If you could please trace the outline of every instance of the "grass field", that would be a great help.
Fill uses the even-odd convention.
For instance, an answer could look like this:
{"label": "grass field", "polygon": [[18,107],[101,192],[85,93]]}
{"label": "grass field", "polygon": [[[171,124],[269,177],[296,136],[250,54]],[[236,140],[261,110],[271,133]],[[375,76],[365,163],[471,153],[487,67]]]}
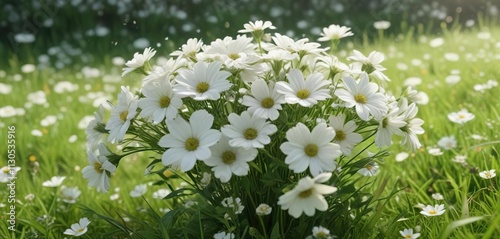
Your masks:
{"label": "grass field", "polygon": [[[333,235],[339,230],[354,230],[354,238],[399,238],[401,229],[410,228],[421,233],[421,238],[500,238],[500,195],[498,191],[499,177],[484,180],[479,173],[491,169],[500,170],[500,102],[498,98],[498,88],[500,52],[500,29],[493,24],[480,24],[472,28],[444,30],[439,35],[415,35],[416,30],[408,29],[407,35],[383,36],[370,43],[342,44],[338,56],[345,61],[354,48],[366,54],[374,50],[384,53],[387,59],[381,64],[388,69],[386,73],[392,81],[387,86],[396,95],[402,94],[409,84],[428,97],[421,96],[418,117],[423,119],[425,132],[420,138],[423,147],[413,153],[398,147],[389,148],[391,153],[380,162],[381,173],[370,179],[375,190],[383,185],[382,198],[394,193],[387,201],[380,201],[373,212],[358,225],[353,225],[349,228],[331,228]],[[6,159],[9,155],[8,150],[15,148],[15,166],[21,168],[17,174],[15,194],[10,193],[8,181],[0,192],[1,223],[0,238],[48,238],[65,238],[64,231],[84,216],[92,221],[84,238],[140,238],[141,233],[126,235],[102,218],[94,215],[89,209],[123,222],[133,221],[134,229],[153,227],[158,223],[151,208],[161,215],[167,210],[168,204],[152,195],[163,187],[152,184],[160,179],[153,175],[145,177],[144,170],[149,162],[147,155],[125,158],[111,181],[111,190],[105,195],[88,186],[80,171],[87,165],[85,138],[85,128],[100,104],[108,100],[115,101],[121,84],[140,84],[140,79],[128,76],[121,80],[121,65],[112,64],[113,55],[104,55],[100,67],[91,66],[80,69],[47,67],[43,69],[30,69],[30,65],[11,59],[9,68],[0,70],[0,131],[4,142],[15,136],[15,142],[0,145],[0,150]],[[74,204],[65,202],[62,187],[45,187],[41,185],[54,176],[65,176],[62,185],[68,188],[77,187],[81,193]],[[436,217],[425,217],[420,214],[419,202],[425,205],[445,204],[446,213]],[[462,124],[452,122],[447,115],[465,109],[476,117]],[[130,192],[139,184],[148,184],[144,198],[130,196]],[[9,213],[15,205],[16,233],[9,230]],[[132,55],[119,55],[127,61]],[[8,166],[7,160],[2,160],[0,166]],[[14,196],[16,203],[8,201]],[[168,53],[171,49],[158,51]]]}

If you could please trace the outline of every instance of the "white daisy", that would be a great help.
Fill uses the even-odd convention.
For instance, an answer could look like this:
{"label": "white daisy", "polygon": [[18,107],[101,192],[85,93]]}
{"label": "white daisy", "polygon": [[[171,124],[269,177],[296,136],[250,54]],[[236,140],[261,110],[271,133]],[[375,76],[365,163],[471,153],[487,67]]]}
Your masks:
{"label": "white daisy", "polygon": [[106,156],[94,154],[92,151],[88,151],[88,160],[89,166],[86,166],[82,171],[83,177],[89,181],[88,186],[96,188],[98,192],[106,193],[109,189],[110,185],[109,177],[116,171],[116,166],[109,162]]}
{"label": "white daisy", "polygon": [[345,123],[346,116],[344,114],[340,114],[336,116],[330,116],[329,121],[329,126],[333,128],[335,132],[335,137],[333,140],[333,142],[340,145],[340,149],[344,155],[350,156],[352,150],[355,146],[355,145],[361,142],[363,138],[360,134],[353,132],[356,130],[357,126],[353,120],[349,121]]}
{"label": "white daisy", "polygon": [[296,126],[288,130],[286,134],[286,137],[288,141],[281,144],[280,148],[283,153],[287,155],[284,162],[296,173],[300,173],[309,168],[311,175],[315,176],[323,172],[331,172],[336,169],[337,165],[335,159],[339,157],[342,153],[339,145],[331,142],[335,137],[335,132],[331,127],[327,127],[326,123],[319,123],[311,132],[303,123],[298,123]]}
{"label": "white daisy", "polygon": [[162,160],[163,165],[170,166],[179,167],[181,171],[185,172],[191,170],[195,165],[197,160],[205,160],[211,156],[211,151],[209,147],[215,144],[220,138],[221,134],[218,130],[211,129],[213,123],[214,117],[204,110],[197,110],[190,117],[190,123],[186,122],[182,117],[177,117],[176,119],[166,121],[167,126],[170,133],[162,137],[158,143],[158,145],[168,149],[163,153]]}
{"label": "white daisy", "polygon": [[448,119],[454,123],[463,124],[475,118],[475,115],[471,113],[470,113],[465,109],[463,109],[458,112],[453,112],[448,114]]}
{"label": "white daisy", "polygon": [[183,69],[179,70],[179,75],[174,79],[178,84],[174,85],[173,90],[175,93],[182,97],[189,96],[196,100],[215,100],[220,98],[220,93],[227,90],[231,87],[231,83],[227,79],[231,74],[226,71],[220,71],[221,63],[217,62],[214,62],[207,64],[203,62],[198,62],[193,66],[193,70]]}
{"label": "white daisy", "polygon": [[213,235],[213,238],[216,239],[233,239],[235,238],[235,234],[230,232],[227,233],[223,231],[222,231],[220,232],[219,232]]}
{"label": "white daisy", "polygon": [[434,193],[430,196],[434,199],[437,200],[443,200],[444,198],[442,194],[438,193]]}
{"label": "white daisy", "polygon": [[259,205],[256,209],[256,214],[260,216],[263,216],[271,214],[272,210],[272,207],[267,204],[263,203]]}
{"label": "white daisy", "polygon": [[178,96],[174,94],[171,84],[168,80],[163,80],[157,83],[153,82],[147,84],[143,87],[142,92],[146,98],[141,98],[138,102],[138,106],[142,109],[139,115],[141,117],[150,118],[154,124],[158,124],[166,118],[167,120],[174,119],[177,115],[179,110],[182,105],[182,100]]}
{"label": "white daisy", "polygon": [[[121,70],[123,70],[122,77],[131,72],[135,70],[140,68],[144,68],[145,64],[147,64],[150,59],[156,54],[156,50],[154,50],[151,48],[145,48],[143,54],[136,52],[133,59],[128,61],[124,64],[128,67],[126,67]],[[147,69],[143,69],[144,72],[147,72]]]}
{"label": "white daisy", "polygon": [[104,117],[104,108],[101,104],[99,107],[99,111],[98,112],[94,112],[94,119],[90,120],[86,128],[86,137],[87,149],[89,150],[93,150],[97,144],[99,144],[104,134],[104,132],[108,132],[105,128],[106,124],[103,119]]}
{"label": "white daisy", "polygon": [[440,205],[437,204],[433,207],[432,205],[428,205],[424,207],[420,213],[426,216],[438,216],[444,214],[444,213],[446,210],[444,208],[444,204],[440,204]]}
{"label": "white daisy", "polygon": [[267,119],[276,120],[279,116],[279,111],[277,111],[282,109],[281,104],[285,104],[284,96],[276,91],[273,83],[266,84],[266,82],[262,79],[256,79],[252,84],[251,88],[252,96],[243,95],[243,100],[242,104],[248,107],[248,112],[255,116],[260,118]]}
{"label": "white daisy", "polygon": [[186,43],[181,46],[181,50],[178,50],[171,53],[170,56],[174,56],[190,58],[192,60],[196,60],[196,54],[201,50],[203,45],[203,42],[200,38],[199,40],[195,38],[190,38]]}
{"label": "white daisy", "polygon": [[322,38],[321,36],[318,40],[319,41],[324,41],[339,40],[342,38],[348,37],[354,35],[352,34],[354,33],[350,32],[351,28],[343,26],[332,24],[327,28],[323,28],[323,33],[321,33]]}
{"label": "white daisy", "polygon": [[221,128],[222,133],[230,139],[229,144],[234,147],[242,147],[246,149],[253,148],[264,148],[264,144],[265,145],[269,144],[271,140],[269,135],[273,134],[277,131],[277,127],[263,119],[250,114],[248,111],[243,111],[239,117],[236,113],[232,113],[228,116],[228,120],[231,125],[226,125]]}
{"label": "white daisy", "polygon": [[156,199],[160,199],[160,200],[164,198],[170,194],[172,192],[168,189],[165,189],[163,188],[158,190],[154,192],[153,191],[152,197]]}
{"label": "white daisy", "polygon": [[301,58],[307,55],[312,55],[317,56],[328,49],[321,48],[321,44],[314,42],[309,42],[309,39],[305,38],[295,41],[291,38],[287,36],[277,33],[272,37],[273,41],[276,45],[269,45],[267,50],[281,49],[286,50],[292,53],[297,53],[299,56]]}
{"label": "white daisy", "polygon": [[490,179],[496,176],[495,169],[490,169],[492,170],[487,170],[479,173],[479,176],[485,179]]}
{"label": "white daisy", "polygon": [[415,103],[411,103],[408,107],[407,104],[408,102],[404,99],[400,101],[399,106],[400,110],[404,111],[403,116],[404,114],[404,120],[407,124],[401,128],[404,137],[401,144],[405,144],[409,150],[413,151],[421,147],[421,145],[417,136],[418,134],[422,134],[426,131],[421,127],[425,121],[419,118],[414,118],[418,112],[418,108]]}
{"label": "white daisy", "polygon": [[56,187],[60,186],[66,177],[64,176],[53,176],[51,179],[42,183],[42,186],[47,187]]}
{"label": "white daisy", "polygon": [[235,198],[231,197],[226,197],[228,198],[224,198],[221,202],[222,206],[230,208],[232,208],[235,214],[241,214],[243,211],[245,207],[241,202],[241,200],[239,197]]}
{"label": "white daisy", "polygon": [[375,143],[379,148],[388,147],[391,145],[392,141],[391,142],[392,135],[402,135],[403,133],[400,128],[404,127],[407,123],[404,120],[404,115],[402,115],[398,107],[394,107],[390,109],[386,116],[379,120],[379,125],[375,137]]}
{"label": "white daisy", "polygon": [[254,160],[258,153],[257,149],[253,148],[246,149],[239,147],[233,147],[229,145],[229,140],[226,136],[222,136],[218,143],[211,147],[212,152],[212,156],[204,161],[207,165],[212,167],[215,177],[220,179],[224,183],[228,182],[231,178],[232,174],[239,176],[243,176],[247,175],[250,168],[247,162]]}
{"label": "white daisy", "polygon": [[404,229],[403,231],[399,231],[402,237],[403,235],[403,238],[408,239],[415,239],[419,237],[420,237],[421,234],[419,233],[413,233],[413,229]]}
{"label": "white daisy", "polygon": [[358,170],[358,173],[364,176],[374,176],[379,173],[379,167],[377,163],[375,162],[371,162],[367,164],[362,168]]}
{"label": "white daisy", "polygon": [[450,150],[457,147],[457,142],[454,136],[452,135],[453,136],[446,137],[442,137],[438,142],[438,146],[439,146],[445,150]]}
{"label": "white daisy", "polygon": [[355,63],[357,63],[361,64],[361,70],[369,74],[373,73],[373,72],[377,71],[381,72],[387,70],[383,66],[379,65],[384,61],[385,57],[382,53],[374,51],[371,52],[368,57],[365,56],[360,52],[356,50],[353,50],[353,55],[348,58],[350,60],[355,61]]}
{"label": "white daisy", "polygon": [[87,228],[91,221],[87,220],[89,219],[85,217],[83,218],[81,218],[78,223],[76,223],[72,224],[70,229],[66,229],[64,233],[65,235],[76,236],[80,236],[84,234],[88,231],[88,228]]}
{"label": "white daisy", "polygon": [[132,191],[130,192],[130,196],[134,198],[136,197],[140,197],[144,195],[147,191],[147,185],[145,184],[139,184],[141,185],[136,185]]}
{"label": "white daisy", "polygon": [[76,203],[76,201],[81,194],[81,192],[78,187],[63,187],[62,190],[62,200],[67,203],[72,204]]}
{"label": "white daisy", "polygon": [[330,85],[330,81],[323,80],[323,75],[319,73],[315,73],[308,76],[305,81],[304,78],[300,70],[296,69],[291,69],[287,75],[289,83],[281,81],[276,83],[276,90],[277,92],[285,95],[285,101],[290,104],[299,104],[305,107],[311,107],[321,100],[331,98],[329,91],[326,86]]}
{"label": "white daisy", "polygon": [[323,195],[327,194],[331,194],[337,191],[337,188],[332,186],[321,184],[327,181],[331,177],[332,173],[324,173],[312,178],[307,176],[299,180],[298,184],[292,189],[279,197],[278,205],[280,205],[283,210],[288,210],[288,213],[295,218],[300,217],[304,213],[308,216],[312,217],[315,213],[315,210],[324,211],[328,210],[328,204]]}
{"label": "white daisy", "polygon": [[17,172],[22,169],[20,168],[22,167],[13,167],[5,166],[0,169],[0,183],[6,183],[16,178]]}
{"label": "white daisy", "polygon": [[358,83],[353,77],[344,77],[342,80],[344,84],[345,89],[338,89],[335,91],[335,95],[345,102],[345,107],[350,108],[355,107],[357,113],[359,117],[363,120],[368,121],[370,114],[377,118],[382,118],[383,114],[384,116],[388,110],[387,104],[387,100],[383,94],[379,92],[377,92],[379,88],[377,84],[369,81],[367,73],[362,73]]}
{"label": "white daisy", "polygon": [[250,21],[249,23],[245,23],[244,26],[245,29],[239,30],[238,29],[238,33],[246,33],[258,31],[262,31],[268,28],[271,29],[275,29],[275,28],[270,21],[267,21],[263,22],[262,20],[258,20],[254,22],[256,23]]}
{"label": "white daisy", "polygon": [[105,129],[109,131],[108,141],[112,143],[120,142],[123,140],[126,133],[131,123],[131,121],[135,116],[137,112],[138,102],[135,96],[130,92],[128,88],[122,86],[122,90],[118,97],[118,103],[116,107],[111,105],[112,109],[109,121],[107,123]]}
{"label": "white daisy", "polygon": [[314,226],[312,230],[312,236],[316,239],[330,239],[334,238],[330,235],[330,230],[321,226]]}

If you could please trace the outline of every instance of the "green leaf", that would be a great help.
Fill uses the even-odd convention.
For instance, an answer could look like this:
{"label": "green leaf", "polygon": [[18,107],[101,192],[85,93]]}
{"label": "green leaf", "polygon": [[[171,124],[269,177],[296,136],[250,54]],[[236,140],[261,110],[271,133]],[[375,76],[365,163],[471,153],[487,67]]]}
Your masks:
{"label": "green leaf", "polygon": [[467,218],[452,222],[443,232],[440,237],[440,238],[444,239],[449,237],[453,230],[459,227],[481,220],[485,217],[483,216],[478,216],[474,217],[471,217]]}

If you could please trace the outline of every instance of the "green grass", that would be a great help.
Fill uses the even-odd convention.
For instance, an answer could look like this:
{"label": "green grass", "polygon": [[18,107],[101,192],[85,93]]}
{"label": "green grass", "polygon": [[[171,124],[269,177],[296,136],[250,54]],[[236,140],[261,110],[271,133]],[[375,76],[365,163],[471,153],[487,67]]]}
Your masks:
{"label": "green grass", "polygon": [[[482,84],[491,79],[496,80],[500,78],[496,62],[500,54],[500,28],[480,26],[481,29],[461,30],[456,27],[445,31],[439,36],[413,36],[410,31],[406,35],[386,36],[374,42],[352,47],[366,54],[373,50],[383,52],[387,59],[382,65],[389,69],[385,72],[392,79],[388,88],[398,95],[404,91],[403,82],[410,77],[420,77],[423,83],[416,88],[429,94],[429,104],[419,106],[419,117],[425,120],[425,134],[420,137],[423,147],[403,162],[396,162],[393,156],[406,149],[394,147],[390,149],[392,154],[380,162],[382,170],[371,186],[375,189],[381,187],[381,199],[395,191],[395,195],[386,201],[381,200],[376,203],[379,214],[371,214],[370,221],[364,224],[367,230],[354,226],[356,238],[399,238],[398,231],[409,228],[421,227],[422,238],[498,238],[500,234],[500,195],[498,191],[499,176],[489,180],[480,178],[478,172],[490,169],[500,170],[499,155],[500,102],[498,98],[498,87],[480,93],[473,89],[475,84]],[[92,92],[102,92],[106,88],[116,89],[106,97],[113,102],[122,83],[105,83],[99,78],[83,78],[81,74],[70,69],[56,70],[51,68],[27,73],[20,72],[18,67],[24,64],[13,59],[5,77],[0,78],[1,82],[11,85],[14,89],[9,95],[0,95],[2,106],[10,105],[19,108],[24,107],[29,93],[41,90],[47,94],[48,107],[36,105],[25,109],[25,115],[1,119],[0,136],[7,138],[7,126],[15,125],[16,147],[17,152],[16,165],[23,169],[18,173],[16,193],[17,234],[7,230],[5,214],[0,215],[1,222],[0,233],[1,238],[33,238],[35,230],[43,238],[64,238],[63,232],[82,217],[89,217],[91,222],[86,238],[109,238],[107,233],[118,235],[116,229],[106,222],[106,217],[93,215],[86,208],[119,220],[125,217],[136,219],[155,227],[158,222],[150,208],[162,215],[159,210],[169,204],[150,196],[162,186],[149,186],[146,199],[129,197],[129,192],[138,184],[159,181],[160,177],[152,176],[144,177],[144,170],[150,159],[145,155],[125,158],[111,181],[111,191],[106,194],[97,193],[94,189],[87,187],[87,181],[82,177],[81,169],[86,166],[85,131],[78,128],[79,121],[97,110],[90,102],[80,102],[80,98]],[[67,204],[57,199],[61,189],[45,188],[40,185],[54,175],[67,176],[63,184],[70,187],[76,186],[83,192],[75,205]],[[438,156],[427,154],[427,149],[436,145],[441,137],[453,135],[457,138],[457,147]],[[421,215],[416,203],[431,204],[446,204],[446,213],[441,216],[428,218]],[[467,109],[476,116],[472,121],[459,125],[448,120],[447,114],[463,108]],[[78,85],[78,90],[60,94],[54,92],[54,85],[60,81],[69,81]],[[121,70],[106,60],[100,69],[102,74],[118,76]],[[460,70],[461,81],[454,85],[448,85],[444,79],[454,70]],[[45,127],[40,126],[40,121],[48,115],[55,115],[58,119],[56,124]],[[442,37],[445,43],[436,49],[429,46],[429,41],[436,37]],[[467,156],[467,166],[452,162],[453,158],[458,154]],[[444,53],[458,53],[460,59],[455,62],[445,60]],[[478,31],[487,31],[492,35],[489,40],[477,39]],[[352,46],[346,43],[341,50],[342,57],[350,54]],[[444,201],[436,201],[430,195],[435,192],[442,193]],[[136,221],[129,224],[132,231],[144,228]],[[40,138],[31,135],[33,129],[41,130],[43,134]],[[7,190],[1,189],[1,199],[9,197]],[[68,138],[75,134],[78,139],[73,143],[68,142]],[[110,200],[110,194],[119,194],[119,200]],[[481,135],[485,139],[477,140],[472,138],[472,134]],[[36,195],[32,202],[24,198],[29,194]],[[2,143],[0,151],[4,155],[8,148]],[[22,77],[21,81],[14,81],[16,73]],[[29,160],[30,156],[38,163],[37,167]],[[400,70],[401,64],[406,64],[407,70]],[[2,201],[5,211],[10,204]],[[44,215],[48,215],[48,220],[38,219]],[[137,79],[127,78],[127,84]],[[115,238],[127,238],[123,233]],[[133,56],[123,55],[127,60]],[[102,59],[111,59],[106,54]]]}

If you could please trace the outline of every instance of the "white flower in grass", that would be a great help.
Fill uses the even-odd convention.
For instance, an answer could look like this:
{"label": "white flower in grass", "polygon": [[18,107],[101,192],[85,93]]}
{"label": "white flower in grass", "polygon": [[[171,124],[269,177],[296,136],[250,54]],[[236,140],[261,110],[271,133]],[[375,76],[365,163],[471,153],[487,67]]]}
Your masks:
{"label": "white flower in grass", "polygon": [[278,93],[275,89],[273,83],[266,84],[266,82],[262,79],[256,79],[252,84],[251,88],[252,96],[244,95],[242,104],[248,107],[248,112],[255,116],[260,118],[267,119],[276,120],[279,116],[279,111],[277,111],[282,109],[281,104],[285,104],[284,96]]}
{"label": "white flower in grass", "polygon": [[147,185],[145,184],[139,184],[141,185],[136,185],[132,191],[130,192],[130,196],[133,197],[140,197],[144,195],[147,191]]}
{"label": "white flower in grass", "polygon": [[402,237],[403,235],[403,238],[408,239],[415,239],[419,237],[420,237],[421,234],[419,233],[413,233],[413,229],[404,229],[403,231],[399,231]]}
{"label": "white flower in grass", "polygon": [[199,40],[195,38],[190,38],[186,43],[181,46],[181,50],[178,50],[171,53],[170,56],[187,57],[192,59],[196,59],[196,54],[201,50],[203,45],[203,42],[200,38]]}
{"label": "white flower in grass", "polygon": [[428,149],[428,153],[434,156],[439,156],[443,154],[443,153],[440,148],[436,147],[429,147]]}
{"label": "white flower in grass", "polygon": [[156,54],[156,50],[155,50],[151,48],[145,48],[143,54],[136,52],[133,59],[128,61],[124,64],[128,67],[126,67],[121,70],[123,70],[122,77],[131,72],[137,69],[142,67]]}
{"label": "white flower in grass", "polygon": [[211,174],[206,172],[204,172],[200,181],[200,185],[204,188],[208,186],[210,184],[211,180]]}
{"label": "white flower in grass", "polygon": [[384,30],[388,29],[391,25],[392,24],[388,21],[383,20],[381,21],[377,21],[373,23],[374,28],[378,30]]}
{"label": "white flower in grass", "polygon": [[231,208],[233,209],[235,214],[241,214],[245,207],[242,205],[241,200],[238,196],[237,198],[230,197],[226,198],[224,198],[221,202],[222,206],[226,207]]}
{"label": "white flower in grass", "polygon": [[16,176],[18,171],[21,170],[21,167],[13,167],[5,166],[0,169],[0,183],[6,183],[14,179],[15,179]]}
{"label": "white flower in grass", "polygon": [[398,153],[395,157],[395,159],[397,162],[401,162],[405,160],[409,157],[409,154],[406,152],[400,152],[402,153]]}
{"label": "white flower in grass", "polygon": [[490,169],[492,170],[487,170],[479,173],[479,176],[485,179],[490,179],[496,176],[495,169]]}
{"label": "white flower in grass", "polygon": [[295,41],[291,38],[287,36],[276,33],[272,38],[275,44],[276,45],[269,45],[267,50],[270,51],[270,50],[281,49],[286,50],[292,53],[297,53],[301,57],[308,55],[312,55],[317,56],[324,52],[328,50],[325,48],[321,48],[321,44],[314,42],[309,42],[309,39],[305,38]]}
{"label": "white flower in grass", "polygon": [[174,119],[177,115],[179,110],[182,105],[182,100],[178,96],[174,94],[171,84],[168,80],[163,80],[155,84],[154,82],[146,84],[143,88],[142,92],[146,98],[142,98],[138,100],[138,105],[142,110],[139,116],[146,118],[150,118],[154,124],[158,124],[166,118],[167,120]]}
{"label": "white flower in grass", "polygon": [[351,28],[343,26],[332,24],[327,28],[323,28],[323,33],[321,33],[322,38],[321,36],[318,40],[318,41],[322,41],[339,40],[346,37],[353,36],[353,33],[349,30],[351,30]]}
{"label": "white flower in grass", "polygon": [[312,217],[315,213],[315,210],[324,211],[328,210],[328,204],[323,195],[331,194],[337,191],[336,187],[320,184],[326,182],[331,177],[332,173],[322,173],[313,178],[307,176],[299,180],[298,184],[292,189],[279,197],[278,205],[280,205],[283,210],[288,210],[288,213],[295,218],[300,217],[304,213],[308,216]]}
{"label": "white flower in grass", "polygon": [[238,30],[238,33],[246,33],[258,31],[262,31],[268,28],[271,29],[275,29],[275,28],[270,21],[265,21],[265,22],[261,20],[258,20],[254,22],[245,23],[244,26],[245,29]]}
{"label": "white flower in grass", "polygon": [[312,230],[312,235],[314,239],[331,239],[335,237],[331,235],[330,234],[330,230],[321,226],[314,226]]}
{"label": "white flower in grass", "polygon": [[242,147],[246,149],[253,148],[264,148],[264,144],[265,145],[269,144],[271,140],[269,135],[273,134],[277,131],[277,127],[263,119],[255,116],[244,110],[239,117],[236,113],[232,113],[228,116],[228,120],[231,125],[226,125],[221,128],[222,133],[230,139],[229,144],[234,147]]}
{"label": "white flower in grass", "polygon": [[442,137],[438,142],[438,146],[446,150],[450,150],[457,147],[457,142],[454,136],[452,135],[453,136],[446,137]]}
{"label": "white flower in grass", "polygon": [[190,117],[190,123],[186,122],[182,117],[177,117],[176,119],[166,121],[167,126],[170,133],[162,137],[158,143],[160,147],[169,148],[162,154],[162,163],[166,166],[170,166],[179,167],[181,171],[186,172],[192,169],[195,165],[197,160],[203,160],[208,159],[211,155],[211,151],[209,147],[215,144],[220,139],[221,133],[215,129],[211,129],[213,123],[214,117],[204,110],[197,110]]}
{"label": "white flower in grass", "polygon": [[415,118],[418,112],[418,108],[415,103],[411,103],[408,107],[408,103],[406,99],[404,99],[399,102],[399,109],[403,112],[404,118],[403,120],[407,123],[405,126],[400,129],[403,133],[403,137],[402,144],[405,144],[408,149],[412,151],[421,147],[421,145],[417,136],[418,134],[422,134],[426,131],[421,127],[425,121],[419,118]]}
{"label": "white flower in grass", "polygon": [[73,204],[77,202],[76,201],[81,194],[81,192],[78,187],[66,187],[62,188],[62,200],[67,203]]}
{"label": "white flower in grass", "polygon": [[220,71],[221,63],[219,62],[214,62],[207,64],[203,62],[198,62],[193,66],[193,70],[183,69],[179,70],[179,74],[174,80],[178,83],[173,87],[173,91],[181,97],[191,97],[196,100],[216,100],[220,98],[220,93],[227,90],[231,87],[231,83],[226,79],[232,74],[226,71]]}
{"label": "white flower in grass", "polygon": [[331,172],[336,169],[337,165],[335,159],[339,157],[342,153],[338,144],[332,143],[332,141],[335,137],[335,132],[331,127],[327,127],[326,123],[319,123],[311,132],[303,123],[298,123],[296,126],[288,130],[286,134],[287,142],[282,143],[280,147],[281,151],[286,154],[285,163],[296,173],[304,172],[308,167],[311,175],[315,176],[323,172]]}
{"label": "white flower in grass", "polygon": [[361,64],[361,70],[369,74],[370,74],[376,71],[381,72],[387,70],[383,66],[379,65],[384,61],[385,57],[382,53],[374,51],[371,52],[368,57],[365,56],[360,52],[356,50],[353,50],[353,55],[348,58],[350,60],[355,61],[355,63]]}
{"label": "white flower in grass", "polygon": [[335,137],[332,141],[340,145],[340,149],[342,153],[348,156],[350,155],[352,150],[356,144],[360,143],[364,139],[360,134],[353,132],[356,130],[357,126],[353,120],[349,121],[345,123],[346,116],[344,114],[340,114],[336,116],[330,116],[329,121],[329,126],[333,128],[335,132]]}
{"label": "white flower in grass", "polygon": [[470,113],[465,109],[463,109],[458,112],[453,112],[448,114],[448,119],[454,123],[463,124],[475,118],[475,115],[471,113]]}
{"label": "white flower in grass", "polygon": [[288,81],[290,82],[285,82],[281,81],[276,83],[276,91],[279,93],[284,94],[286,102],[290,104],[299,104],[305,107],[311,107],[321,100],[331,98],[329,91],[326,86],[330,85],[330,81],[323,80],[323,75],[320,73],[316,73],[309,75],[304,81],[304,78],[301,71],[297,69],[291,69],[287,75]]}
{"label": "white flower in grass", "polygon": [[137,112],[138,102],[135,96],[130,92],[128,88],[122,86],[122,90],[118,97],[118,102],[117,106],[111,105],[112,109],[109,121],[107,123],[105,129],[109,131],[108,141],[112,143],[116,143],[122,141],[129,127],[130,127],[131,121],[135,116]]}
{"label": "white flower in grass", "polygon": [[109,189],[110,185],[109,177],[116,171],[116,166],[109,162],[106,156],[94,154],[92,151],[88,151],[88,160],[89,166],[86,166],[82,171],[83,177],[89,181],[88,186],[96,188],[98,192],[106,193]]}
{"label": "white flower in grass", "polygon": [[89,219],[85,217],[83,218],[81,218],[78,223],[76,223],[72,224],[70,229],[66,229],[64,233],[66,235],[76,236],[80,236],[84,234],[88,231],[88,228],[87,228],[91,221],[87,220]]}
{"label": "white flower in grass", "polygon": [[358,173],[364,176],[374,176],[379,173],[379,167],[377,163],[375,162],[371,162],[367,164],[362,168],[358,170]]}
{"label": "white flower in grass", "polygon": [[444,214],[445,210],[444,208],[444,204],[440,204],[440,205],[437,204],[433,207],[432,205],[428,205],[424,207],[420,213],[426,216],[438,216]]}
{"label": "white flower in grass", "polygon": [[260,59],[255,51],[255,45],[251,43],[253,39],[243,35],[239,35],[235,40],[231,37],[226,37],[223,39],[218,39],[212,42],[209,46],[205,47],[204,52],[205,61],[213,61],[222,62],[225,67],[232,70],[244,70],[253,68],[254,63],[255,63]]}
{"label": "white flower in grass", "polygon": [[381,93],[377,92],[379,88],[377,84],[369,81],[367,73],[362,73],[358,83],[354,78],[350,77],[344,77],[342,80],[344,84],[345,89],[338,89],[335,91],[335,95],[345,102],[345,106],[348,108],[355,108],[358,115],[362,120],[368,121],[370,114],[377,118],[382,118],[383,114],[384,116],[388,110],[386,97]]}
{"label": "white flower in grass", "polygon": [[162,199],[169,195],[172,192],[168,189],[160,189],[158,190],[154,192],[153,191],[152,197],[156,199]]}
{"label": "white flower in grass", "polygon": [[215,234],[214,234],[213,238],[216,239],[233,239],[235,238],[235,234],[231,233],[232,232],[227,233],[223,231],[222,231],[220,232],[219,232]]}
{"label": "white flower in grass", "polygon": [[94,149],[97,144],[101,142],[102,137],[104,136],[103,131],[105,131],[106,124],[104,121],[104,108],[101,104],[99,107],[99,111],[98,112],[94,112],[94,119],[90,120],[86,128],[86,135],[87,149],[90,150]]}
{"label": "white flower in grass", "polygon": [[431,195],[432,198],[436,200],[443,200],[444,198],[442,194],[438,193],[435,193]]}
{"label": "white flower in grass", "polygon": [[254,160],[258,153],[257,149],[253,148],[246,149],[239,147],[234,147],[230,146],[228,137],[222,136],[220,140],[215,145],[211,147],[212,153],[211,157],[203,161],[209,166],[212,167],[215,177],[220,179],[224,183],[228,182],[231,178],[233,174],[239,176],[243,176],[247,175],[250,168],[248,162]]}
{"label": "white flower in grass", "polygon": [[42,186],[47,187],[56,187],[60,186],[66,177],[64,176],[53,176],[51,179],[42,183]]}
{"label": "white flower in grass", "polygon": [[393,107],[395,108],[390,109],[386,116],[379,120],[379,124],[378,129],[375,136],[375,144],[380,148],[387,147],[391,145],[392,141],[391,140],[393,134],[402,135],[403,133],[400,128],[404,127],[407,123],[404,120],[404,115],[400,111],[398,107]]}
{"label": "white flower in grass", "polygon": [[267,204],[263,203],[259,205],[256,209],[256,214],[260,216],[268,215],[271,214],[272,210],[272,207]]}

